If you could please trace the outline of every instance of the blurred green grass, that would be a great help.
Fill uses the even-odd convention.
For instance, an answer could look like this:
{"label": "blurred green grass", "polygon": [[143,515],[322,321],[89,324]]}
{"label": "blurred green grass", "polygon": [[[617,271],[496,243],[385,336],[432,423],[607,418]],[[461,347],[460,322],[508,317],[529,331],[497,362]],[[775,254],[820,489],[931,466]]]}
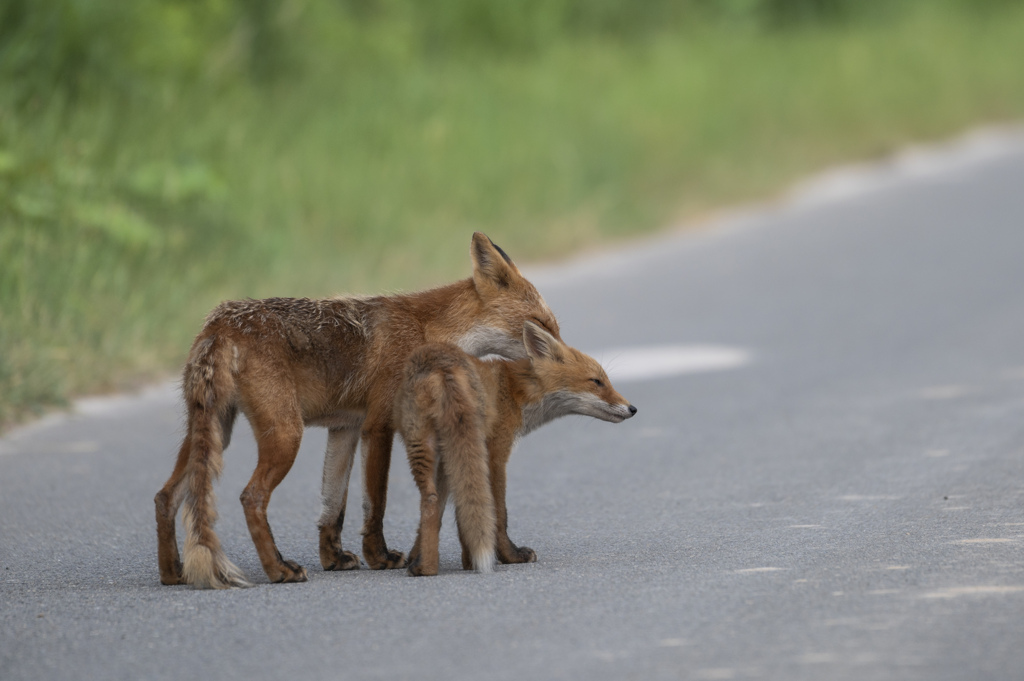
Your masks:
{"label": "blurred green grass", "polygon": [[394,0],[336,2],[140,0],[126,4],[68,0],[8,0],[0,5],[0,423],[11,422],[82,392],[122,387],[163,374],[180,363],[207,310],[223,298],[388,290],[425,286],[468,274],[468,234],[483,229],[519,260],[544,259],[651,230],[720,204],[772,194],[807,172],[841,161],[878,156],[913,140],[940,138],[977,123],[1020,119],[1024,101],[1024,3],[1009,1],[695,0],[683,2],[445,0],[431,7]]}

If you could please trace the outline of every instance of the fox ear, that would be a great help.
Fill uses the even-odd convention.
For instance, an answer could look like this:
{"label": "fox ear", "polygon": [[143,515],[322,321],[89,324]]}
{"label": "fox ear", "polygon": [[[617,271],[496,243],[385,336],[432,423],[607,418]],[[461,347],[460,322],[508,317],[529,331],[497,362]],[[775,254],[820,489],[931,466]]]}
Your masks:
{"label": "fox ear", "polygon": [[507,254],[484,234],[478,231],[472,236],[471,253],[473,261],[473,278],[478,290],[487,287],[508,288],[516,279],[521,278],[521,274]]}
{"label": "fox ear", "polygon": [[533,359],[546,359],[556,361],[563,361],[564,355],[560,342],[552,335],[540,326],[532,321],[526,321],[524,325],[523,334],[524,345],[529,356]]}

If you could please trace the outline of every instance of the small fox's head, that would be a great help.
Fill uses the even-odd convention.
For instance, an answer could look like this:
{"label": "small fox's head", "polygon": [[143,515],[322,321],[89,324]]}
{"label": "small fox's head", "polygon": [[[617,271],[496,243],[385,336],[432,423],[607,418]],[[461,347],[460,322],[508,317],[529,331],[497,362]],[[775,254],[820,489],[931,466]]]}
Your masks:
{"label": "small fox's head", "polygon": [[555,338],[560,338],[557,320],[538,291],[520,272],[509,256],[482,233],[478,232],[473,235],[471,246],[473,265],[473,285],[482,307],[472,321],[472,325],[455,341],[463,350],[475,356],[495,354],[511,359],[521,359],[527,356],[522,340],[523,323],[533,321]]}
{"label": "small fox's head", "polygon": [[624,421],[637,413],[637,409],[613,388],[607,374],[596,360],[582,352],[566,345],[539,325],[528,321],[523,326],[523,339],[526,350],[532,361],[532,373],[542,397],[540,401],[527,408],[524,420],[524,430],[531,430],[555,418],[571,414],[584,415],[615,423]]}

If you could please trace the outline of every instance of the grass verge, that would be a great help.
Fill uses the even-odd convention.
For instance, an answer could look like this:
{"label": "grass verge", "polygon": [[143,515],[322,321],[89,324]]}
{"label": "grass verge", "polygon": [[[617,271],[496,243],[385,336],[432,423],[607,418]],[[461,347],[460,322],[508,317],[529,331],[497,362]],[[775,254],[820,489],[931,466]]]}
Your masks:
{"label": "grass verge", "polygon": [[519,260],[544,259],[651,230],[713,206],[769,195],[802,176],[833,163],[883,155],[909,142],[939,138],[979,123],[1018,119],[1024,112],[1024,9],[1017,3],[979,14],[939,3],[884,21],[774,29],[706,23],[630,41],[582,35],[534,51],[463,58],[411,59],[401,55],[360,64],[323,57],[298,76],[260,85],[240,80],[198,87],[167,84],[146,95],[24,100],[0,84],[0,424],[13,422],[79,393],[117,388],[161,374],[179,364],[206,311],[224,297],[302,295],[419,287],[466,274],[468,233],[482,228]]}

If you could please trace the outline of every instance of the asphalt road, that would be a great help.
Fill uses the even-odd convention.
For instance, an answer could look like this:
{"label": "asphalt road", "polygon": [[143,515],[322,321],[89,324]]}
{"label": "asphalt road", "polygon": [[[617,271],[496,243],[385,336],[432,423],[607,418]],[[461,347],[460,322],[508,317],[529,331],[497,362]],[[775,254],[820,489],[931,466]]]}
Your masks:
{"label": "asphalt road", "polygon": [[[617,381],[616,387],[640,408],[637,417],[619,426],[570,417],[524,439],[509,465],[510,536],[538,551],[539,562],[482,575],[461,572],[451,516],[442,533],[441,576],[413,579],[403,571],[323,573],[318,566],[316,524],[324,431],[309,429],[295,467],[270,503],[271,520],[281,552],[311,570],[308,584],[267,585],[236,499],[256,463],[252,436],[240,422],[219,487],[219,534],[229,554],[259,585],[249,590],[206,592],[158,585],[152,498],[169,473],[181,432],[181,409],[167,387],[137,398],[85,402],[73,418],[50,418],[0,441],[0,679],[676,679],[1024,679],[1024,146],[1018,140],[964,148],[835,177],[789,200],[716,221],[711,226],[533,273],[561,322],[565,339],[585,349],[710,344],[745,352],[750,361],[730,369]],[[417,498],[401,449],[396,448],[385,529],[391,547],[408,549],[414,538]],[[359,547],[359,479],[355,479],[344,543]],[[621,352],[600,352],[613,370]]]}

